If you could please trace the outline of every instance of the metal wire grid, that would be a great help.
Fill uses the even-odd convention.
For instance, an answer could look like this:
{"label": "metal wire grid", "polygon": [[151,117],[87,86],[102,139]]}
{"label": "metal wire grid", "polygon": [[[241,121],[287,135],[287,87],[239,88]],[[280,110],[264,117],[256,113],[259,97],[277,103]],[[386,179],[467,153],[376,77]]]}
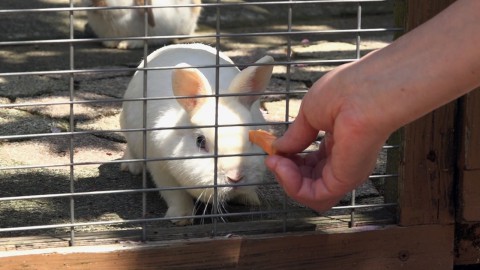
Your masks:
{"label": "metal wire grid", "polygon": [[[142,224],[142,240],[147,239],[147,223],[157,221],[169,220],[163,217],[147,218],[147,203],[146,194],[150,192],[157,192],[161,190],[198,188],[200,186],[173,188],[150,188],[147,184],[147,171],[145,167],[147,162],[164,159],[147,159],[124,161],[115,160],[96,162],[74,162],[75,148],[73,138],[79,135],[120,131],[125,132],[142,131],[144,138],[150,129],[146,128],[146,110],[144,110],[144,128],[139,130],[117,130],[75,131],[75,114],[74,105],[83,104],[91,104],[97,102],[119,102],[118,99],[96,101],[92,100],[75,100],[74,78],[76,74],[140,70],[144,70],[144,98],[121,101],[141,101],[145,103],[152,98],[146,98],[147,81],[148,71],[158,70],[163,68],[145,66],[141,68],[109,69],[76,69],[74,56],[75,46],[85,43],[112,40],[117,38],[103,39],[99,38],[74,38],[74,31],[75,12],[96,9],[115,9],[116,7],[95,8],[76,7],[73,0],[69,0],[69,7],[61,8],[31,9],[8,9],[0,10],[0,15],[5,14],[55,12],[69,12],[70,35],[68,39],[8,41],[1,41],[0,46],[16,46],[38,44],[69,44],[69,69],[19,72],[8,72],[0,73],[1,77],[35,75],[69,75],[69,102],[0,104],[0,109],[34,106],[70,105],[69,131],[58,133],[24,134],[0,136],[0,141],[63,136],[69,138],[69,163],[38,165],[4,166],[0,167],[0,171],[7,171],[50,168],[57,167],[69,167],[70,191],[65,193],[31,195],[27,196],[18,196],[0,197],[0,202],[24,200],[55,198],[68,198],[70,206],[70,222],[62,224],[47,224],[43,225],[0,228],[0,232],[8,232],[64,228],[70,228],[70,244],[75,245],[75,231],[77,227],[86,226],[121,224]],[[301,1],[228,2],[224,3],[218,0],[216,3],[204,3],[200,5],[204,8],[215,8],[217,13],[216,30],[215,34],[201,35],[196,34],[192,37],[202,38],[211,37],[216,38],[217,54],[217,75],[220,68],[218,53],[222,39],[236,37],[279,36],[287,36],[287,61],[274,63],[286,66],[286,91],[270,92],[269,94],[283,95],[286,100],[286,109],[284,121],[270,124],[275,125],[289,125],[289,99],[292,94],[301,94],[305,92],[290,89],[291,73],[291,67],[300,64],[304,65],[341,64],[353,61],[361,57],[361,36],[365,34],[397,31],[402,30],[397,28],[362,28],[362,4],[368,2],[384,2],[388,0],[343,1],[339,0]],[[285,5],[288,9],[288,31],[232,34],[222,33],[220,15],[223,7],[242,6],[249,5]],[[75,191],[75,170],[76,166],[111,164],[123,162],[139,162],[143,163],[142,188],[138,189],[131,189],[79,192]],[[131,193],[142,193],[142,217],[137,219],[125,220],[80,222],[76,220],[75,211],[75,199],[84,196],[95,196]],[[357,28],[342,30],[292,31],[292,16],[294,7],[303,4],[316,4],[320,7],[323,3],[341,3],[357,5]],[[350,34],[356,36],[356,57],[352,59],[295,61],[291,59],[292,37],[306,34],[326,35],[335,34]],[[355,200],[355,191],[353,190],[350,205],[333,207],[337,210],[351,210],[350,226],[355,226],[355,211],[362,208],[381,207],[390,207],[396,205],[391,203],[371,204],[357,204]],[[212,214],[205,214],[201,218],[213,218],[213,224],[225,217],[243,215],[246,213],[219,213],[214,206]],[[144,40],[143,56],[145,60],[150,52],[147,40],[164,37],[148,36],[146,27],[145,37],[118,38],[122,40],[131,39],[139,39]],[[274,210],[250,212],[246,215],[260,215],[288,212],[285,199],[282,208]],[[396,174],[385,174],[381,175],[372,175],[370,179],[381,178],[397,178]],[[217,159],[222,156],[215,151],[213,155],[201,157]],[[214,185],[199,188],[216,188],[227,186],[218,184],[215,180]],[[216,94],[207,96],[218,99],[222,96],[216,88]],[[399,148],[397,146],[384,146],[386,150]],[[184,38],[193,36],[177,35],[172,38]],[[193,127],[164,127],[168,129],[174,128],[183,129]],[[218,132],[218,123],[213,126],[204,126],[214,128]],[[127,7],[134,9],[143,9],[146,7]],[[144,143],[144,154],[148,146]],[[192,5],[182,5],[182,7],[192,7]],[[145,16],[145,25],[147,25],[147,16]],[[188,216],[184,218],[195,218],[195,216]],[[192,157],[181,157],[175,159],[190,158]],[[171,99],[176,97],[164,97]]]}

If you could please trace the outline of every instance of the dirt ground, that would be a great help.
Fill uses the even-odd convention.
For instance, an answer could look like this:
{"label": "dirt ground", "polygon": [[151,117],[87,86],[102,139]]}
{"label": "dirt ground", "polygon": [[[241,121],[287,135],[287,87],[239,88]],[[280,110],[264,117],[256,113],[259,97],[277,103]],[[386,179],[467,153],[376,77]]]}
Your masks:
{"label": "dirt ground", "polygon": [[[67,232],[69,228],[63,227],[46,230],[8,231],[16,227],[59,224],[67,224],[72,220],[71,209],[75,210],[75,222],[107,222],[140,219],[142,214],[142,193],[135,192],[120,194],[77,196],[71,204],[70,197],[7,200],[8,198],[33,195],[69,193],[73,186],[75,192],[142,189],[142,179],[119,170],[118,159],[122,156],[125,145],[124,137],[114,130],[119,129],[118,118],[121,108],[121,99],[134,70],[124,70],[136,67],[143,57],[143,50],[123,50],[104,48],[97,42],[59,42],[50,41],[69,39],[69,13],[64,11],[54,12],[5,13],[0,16],[0,236],[28,235]],[[354,59],[356,34],[310,33],[292,35],[290,39],[285,35],[266,35],[270,32],[287,31],[288,6],[273,6],[246,6],[221,9],[221,34],[266,33],[253,36],[220,38],[220,47],[241,68],[267,54],[273,56],[278,64],[292,61],[305,62],[323,60]],[[330,64],[301,64],[291,65],[279,64],[274,67],[273,77],[268,91],[276,93],[263,96],[268,122],[284,121],[287,99],[289,107],[288,120],[294,119],[303,95],[311,84],[336,65]],[[294,6],[292,14],[292,32],[353,29],[357,27],[357,4],[310,5]],[[287,217],[301,219],[320,215],[286,198],[268,173],[264,178],[269,184],[258,188],[263,202],[261,207],[230,206],[229,213],[254,212],[249,214],[229,217],[228,222],[256,220],[277,219],[285,214],[253,214],[257,212],[289,209]],[[363,8],[362,28],[390,28],[393,24],[390,3],[367,3]],[[0,11],[8,9],[54,8],[67,7],[69,1],[55,0],[24,1],[5,0],[0,2]],[[393,37],[393,32],[362,33],[360,47],[362,55],[387,45]],[[378,182],[368,181],[357,193],[357,203],[383,203],[382,190]],[[201,36],[215,34],[216,8],[205,7],[195,34]],[[147,192],[147,218],[162,218],[167,208],[157,192]],[[75,229],[81,232],[139,229],[139,223],[113,223],[94,226],[80,226]],[[76,11],[74,15],[74,37],[79,40],[93,37],[87,26],[85,11]],[[70,130],[70,84],[72,82],[76,101],[94,101],[74,105],[73,127],[82,134],[72,137],[58,135]],[[217,40],[212,37],[190,38],[174,41],[180,43],[199,42],[215,46]],[[54,72],[70,69],[72,55],[74,69],[86,71],[74,75],[73,82],[68,74]],[[380,158],[375,174],[384,173],[386,160],[384,152]],[[72,145],[74,162],[84,164],[72,168],[63,164],[69,164]],[[170,222],[159,220],[154,226],[171,227]],[[287,89],[293,92],[288,99],[278,93]],[[271,127],[279,134],[284,126]],[[348,195],[342,203],[346,204],[351,200]],[[286,55],[291,44],[291,56]],[[38,75],[45,70],[51,73]],[[33,41],[19,44],[18,41]]]}

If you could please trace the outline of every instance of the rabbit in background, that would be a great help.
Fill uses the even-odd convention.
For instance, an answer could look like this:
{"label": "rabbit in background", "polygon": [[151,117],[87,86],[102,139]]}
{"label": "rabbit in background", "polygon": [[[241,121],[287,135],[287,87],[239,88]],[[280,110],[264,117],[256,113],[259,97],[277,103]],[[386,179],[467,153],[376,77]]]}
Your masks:
{"label": "rabbit in background", "polygon": [[[273,57],[266,56],[257,61],[258,66],[252,66],[240,71],[226,55],[219,53],[220,65],[231,65],[219,69],[219,89],[221,96],[216,103],[216,97],[194,97],[214,94],[216,87],[216,68],[194,68],[202,66],[215,66],[217,53],[214,48],[200,44],[189,44],[185,45],[170,45],[157,50],[148,56],[147,61],[148,67],[175,67],[175,69],[149,70],[147,74],[147,97],[176,97],[178,98],[148,100],[146,110],[146,144],[147,154],[143,153],[143,134],[137,131],[124,132],[127,142],[127,146],[124,156],[124,160],[141,159],[145,156],[155,160],[145,163],[153,180],[158,187],[171,188],[160,192],[168,207],[165,217],[174,218],[173,222],[178,225],[192,224],[192,219],[182,217],[194,215],[195,211],[194,200],[208,203],[216,202],[220,211],[227,200],[234,200],[253,205],[261,204],[254,186],[249,184],[262,183],[265,170],[262,151],[248,140],[248,130],[260,128],[249,124],[266,124],[259,106],[259,97],[268,85],[272,71]],[[122,130],[137,130],[143,128],[144,101],[124,101],[120,121]],[[128,86],[124,99],[143,98],[143,71],[137,71]],[[142,173],[142,162],[123,162],[120,169],[136,174]],[[194,187],[186,189],[171,190],[172,187]],[[219,156],[216,163],[213,157],[216,152]],[[217,199],[213,187],[215,183],[219,185],[216,189]],[[257,153],[260,155],[240,155],[248,153]],[[165,158],[175,158],[172,160],[161,160]],[[139,67],[144,67],[143,61]]]}
{"label": "rabbit in background", "polygon": [[[101,38],[145,37],[145,13],[147,17],[148,36],[188,35],[193,33],[196,28],[198,19],[201,11],[201,6],[195,6],[193,7],[148,8],[146,12],[145,9],[127,9],[91,10],[87,11],[88,23],[90,27],[97,36]],[[151,5],[165,6],[176,5],[200,5],[202,0],[82,0],[82,6],[103,7],[125,7]],[[112,41],[101,41],[105,47],[124,49],[132,49],[142,47],[145,41],[141,40],[110,40]],[[152,39],[148,41],[150,45],[161,45],[172,41],[172,38],[160,38],[158,39]]]}

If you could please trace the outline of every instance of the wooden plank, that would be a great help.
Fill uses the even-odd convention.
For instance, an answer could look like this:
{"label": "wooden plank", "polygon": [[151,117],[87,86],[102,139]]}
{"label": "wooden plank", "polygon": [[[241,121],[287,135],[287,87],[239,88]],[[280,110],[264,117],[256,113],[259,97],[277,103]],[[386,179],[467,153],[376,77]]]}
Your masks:
{"label": "wooden plank", "polygon": [[[216,231],[216,236],[234,235],[247,235],[270,234],[289,232],[311,232],[317,230],[324,230],[342,228],[349,228],[351,215],[322,216],[316,217],[285,220],[269,220],[242,222],[234,222],[211,224],[203,224],[188,226],[173,227],[147,226],[147,241],[155,241],[155,242],[187,239],[197,239],[213,236],[211,232]],[[54,235],[38,235],[15,237],[0,237],[0,251],[30,250],[35,249],[69,247],[70,233],[57,233]],[[86,232],[76,232],[75,237],[75,245],[80,246],[107,245],[126,242],[140,242],[142,231],[141,229],[132,229],[130,230]],[[365,213],[356,213],[355,218],[356,222],[356,226],[387,225],[395,223],[395,218],[393,214],[386,210],[378,210]]]}
{"label": "wooden plank", "polygon": [[407,14],[405,22],[405,29],[408,31],[416,27],[432,17],[441,11],[456,0],[427,0],[429,1],[421,0],[405,0],[399,2],[406,2],[406,10]]}
{"label": "wooden plank", "polygon": [[461,132],[460,137],[460,148],[459,163],[460,177],[458,187],[458,206],[459,206],[457,218],[455,241],[455,265],[477,264],[480,263],[480,150],[480,88],[461,98],[461,106],[460,110],[461,121],[460,128]]}
{"label": "wooden plank", "polygon": [[472,171],[463,171],[461,180],[459,185],[460,197],[459,210],[464,221],[474,221],[480,222],[480,170],[476,170]]}
{"label": "wooden plank", "polygon": [[456,265],[461,265],[480,264],[480,222],[475,223],[465,223],[457,224],[456,229],[455,262]]}
{"label": "wooden plank", "polygon": [[[402,148],[403,158],[399,170],[399,224],[406,226],[424,224],[450,224],[454,222],[453,182],[456,162],[454,153],[455,145],[455,131],[456,102],[453,102],[404,127],[404,143]],[[410,31],[435,15],[453,2],[453,0],[437,0],[433,1],[413,0],[401,1],[404,14],[404,26],[406,31]]]}
{"label": "wooden plank", "polygon": [[143,244],[130,244],[73,248],[47,249],[28,251],[0,252],[0,269],[14,270],[19,269],[70,269],[113,269],[117,270],[128,269],[253,269],[368,269],[438,269],[451,269],[453,262],[453,225],[428,225],[424,226],[403,227],[393,226],[381,228],[377,227],[363,227],[345,230],[328,230],[321,232],[222,238],[159,242]]}
{"label": "wooden plank", "polygon": [[463,160],[464,160],[462,165],[465,170],[480,170],[480,89],[478,89],[468,94],[462,99],[463,103],[463,121],[462,156]]}
{"label": "wooden plank", "polygon": [[454,118],[456,106],[452,103],[432,113],[405,127],[404,132],[405,140],[403,150],[403,160],[400,166],[399,173],[401,181],[399,181],[399,224],[406,226],[424,224],[452,224],[454,220],[454,209],[453,192],[455,171],[454,138]]}

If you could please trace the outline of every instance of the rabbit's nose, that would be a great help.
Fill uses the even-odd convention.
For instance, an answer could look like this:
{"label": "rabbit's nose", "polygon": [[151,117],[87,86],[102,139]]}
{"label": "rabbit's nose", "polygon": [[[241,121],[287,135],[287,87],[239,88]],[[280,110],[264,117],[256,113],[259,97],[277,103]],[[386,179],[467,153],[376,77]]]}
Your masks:
{"label": "rabbit's nose", "polygon": [[230,170],[228,171],[227,171],[225,175],[226,175],[228,181],[232,183],[236,183],[242,180],[244,176],[242,174],[239,170]]}

